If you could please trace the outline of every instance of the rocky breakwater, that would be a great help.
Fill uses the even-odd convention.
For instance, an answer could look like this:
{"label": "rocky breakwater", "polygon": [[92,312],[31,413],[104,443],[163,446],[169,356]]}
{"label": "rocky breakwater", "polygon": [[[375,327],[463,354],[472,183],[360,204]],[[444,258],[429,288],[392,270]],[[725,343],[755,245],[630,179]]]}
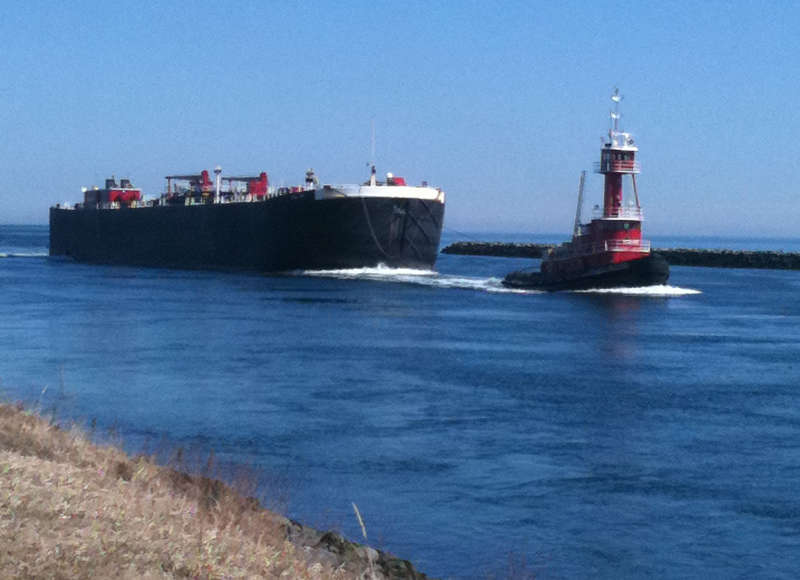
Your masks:
{"label": "rocky breakwater", "polygon": [[[800,270],[800,252],[734,250],[720,249],[655,248],[652,250],[663,256],[670,265],[730,268],[781,269]],[[541,258],[556,245],[550,244],[483,242],[468,242],[460,241],[443,248],[442,253],[453,254],[510,257]]]}
{"label": "rocky breakwater", "polygon": [[551,249],[556,246],[552,244],[518,243],[488,242],[472,242],[460,241],[449,245],[441,251],[446,254],[475,255],[505,257],[541,258]]}
{"label": "rocky breakwater", "polygon": [[660,254],[672,265],[730,268],[779,269],[800,270],[800,253],[796,252],[768,251],[757,251],[714,249],[709,250],[676,248],[678,249],[653,249]]}

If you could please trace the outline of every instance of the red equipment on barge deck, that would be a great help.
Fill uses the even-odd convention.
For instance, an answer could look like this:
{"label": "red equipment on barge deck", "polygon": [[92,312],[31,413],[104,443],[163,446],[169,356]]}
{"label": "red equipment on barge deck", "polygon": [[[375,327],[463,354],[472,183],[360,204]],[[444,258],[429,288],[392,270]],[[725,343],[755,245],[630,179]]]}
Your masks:
{"label": "red equipment on barge deck", "polygon": [[[648,286],[666,283],[669,276],[669,266],[662,256],[651,253],[650,243],[642,239],[641,227],[642,217],[636,181],[640,168],[636,155],[638,151],[630,134],[619,130],[619,104],[621,97],[617,89],[612,97],[616,107],[611,115],[613,123],[601,153],[601,161],[595,164],[595,171],[605,176],[603,214],[585,225],[580,223],[585,171],[581,176],[575,225],[572,240],[553,249],[542,261],[540,272],[518,271],[510,273],[503,281],[504,286],[550,290]],[[626,175],[631,179],[633,197],[625,201],[623,191],[623,179]]]}
{"label": "red equipment on barge deck", "polygon": [[84,205],[89,208],[96,207],[102,204],[119,204],[119,206],[128,206],[135,201],[140,201],[142,197],[141,190],[133,186],[129,179],[122,178],[118,185],[114,176],[105,180],[105,186],[103,189],[95,187],[91,189],[84,188]]}

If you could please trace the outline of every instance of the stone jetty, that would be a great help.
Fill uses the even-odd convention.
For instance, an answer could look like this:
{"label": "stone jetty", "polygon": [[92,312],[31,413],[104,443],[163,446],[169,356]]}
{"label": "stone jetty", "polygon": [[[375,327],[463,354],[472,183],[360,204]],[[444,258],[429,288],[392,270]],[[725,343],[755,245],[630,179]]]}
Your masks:
{"label": "stone jetty", "polygon": [[502,257],[510,257],[541,258],[551,249],[556,246],[552,244],[520,243],[486,242],[468,242],[460,241],[449,245],[440,251],[443,253],[450,254],[491,256]]}
{"label": "stone jetty", "polygon": [[[800,252],[758,251],[716,249],[654,248],[653,251],[662,255],[670,265],[730,268],[779,269],[800,270]],[[551,244],[487,242],[460,241],[443,248],[442,253],[452,254],[509,257],[541,258],[556,245]]]}

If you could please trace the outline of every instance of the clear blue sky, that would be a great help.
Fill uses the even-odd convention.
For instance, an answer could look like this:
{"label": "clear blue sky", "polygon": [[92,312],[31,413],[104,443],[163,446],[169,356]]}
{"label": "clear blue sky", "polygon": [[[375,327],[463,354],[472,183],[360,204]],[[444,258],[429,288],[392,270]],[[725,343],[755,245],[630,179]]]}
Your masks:
{"label": "clear blue sky", "polygon": [[[615,85],[624,93],[622,124],[637,137],[643,169],[639,184],[648,233],[798,237],[800,228],[798,132],[800,128],[800,4],[789,2],[424,2],[343,1],[335,2],[5,2],[0,9],[0,161],[0,223],[46,223],[49,205],[80,199],[80,186],[98,184],[108,175],[128,176],[152,196],[162,191],[164,175],[220,166],[233,173],[268,170],[273,183],[300,184],[306,167],[314,167],[323,182],[350,183],[365,179],[370,149],[370,121],[376,122],[378,169],[442,187],[448,194],[446,228],[471,231],[570,232],[579,173],[598,159]],[[599,176],[591,176],[587,197],[592,204],[601,200]]]}

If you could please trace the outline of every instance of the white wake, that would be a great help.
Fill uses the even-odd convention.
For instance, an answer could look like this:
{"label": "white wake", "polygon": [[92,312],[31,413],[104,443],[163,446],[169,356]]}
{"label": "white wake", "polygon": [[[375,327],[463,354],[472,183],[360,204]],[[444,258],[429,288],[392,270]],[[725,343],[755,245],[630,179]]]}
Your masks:
{"label": "white wake", "polygon": [[295,272],[297,275],[322,277],[342,279],[354,279],[404,283],[443,288],[451,288],[503,293],[526,293],[530,291],[507,288],[502,285],[502,279],[493,277],[482,278],[441,274],[432,270],[427,270],[403,268],[391,268],[381,265],[376,267],[329,270],[308,270]]}
{"label": "white wake", "polygon": [[49,252],[0,252],[0,258],[26,258],[45,257],[49,256]]}
{"label": "white wake", "polygon": [[576,293],[589,293],[612,294],[647,296],[659,297],[680,296],[701,294],[702,292],[698,290],[665,285],[652,285],[654,286],[632,287],[606,288],[579,290],[575,290]]}
{"label": "white wake", "polygon": [[346,269],[314,270],[303,270],[295,272],[299,275],[310,276],[331,277],[343,279],[359,279],[364,278],[369,279],[380,278],[393,279],[399,276],[424,277],[435,276],[439,274],[432,270],[428,270],[405,268],[391,268],[380,264],[375,267],[370,267]]}
{"label": "white wake", "polygon": [[[443,274],[430,270],[403,268],[393,268],[380,265],[376,267],[362,268],[322,270],[305,270],[292,272],[293,275],[354,280],[365,280],[414,284],[431,287],[461,289],[498,293],[529,294],[542,294],[546,291],[533,289],[508,288],[502,285],[502,279],[495,277],[484,278]],[[642,287],[577,290],[576,293],[595,293],[663,297],[692,295],[702,293],[698,290],[663,285]]]}

